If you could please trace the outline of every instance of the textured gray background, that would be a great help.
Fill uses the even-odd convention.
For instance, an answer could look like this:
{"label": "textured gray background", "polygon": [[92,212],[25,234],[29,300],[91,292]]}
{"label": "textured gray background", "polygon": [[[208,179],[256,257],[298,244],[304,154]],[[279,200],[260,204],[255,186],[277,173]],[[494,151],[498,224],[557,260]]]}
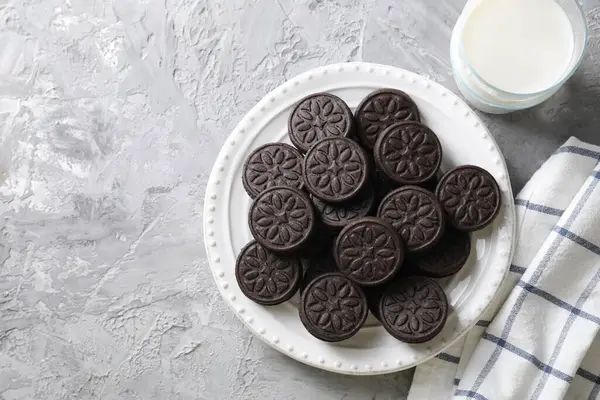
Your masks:
{"label": "textured gray background", "polygon": [[[267,92],[294,75],[316,66],[343,61],[363,60],[399,66],[421,73],[455,90],[448,58],[449,34],[465,0],[260,0],[0,0],[0,400],[32,399],[404,399],[412,373],[366,378],[338,376],[298,364],[253,339],[227,308],[214,287],[205,256],[201,231],[203,194],[212,163],[223,141],[242,116]],[[599,47],[600,0],[586,4],[591,30],[590,53],[574,79],[554,98],[534,110],[501,117],[484,117],[507,158],[514,188],[519,189],[544,159],[571,134],[600,145]]]}

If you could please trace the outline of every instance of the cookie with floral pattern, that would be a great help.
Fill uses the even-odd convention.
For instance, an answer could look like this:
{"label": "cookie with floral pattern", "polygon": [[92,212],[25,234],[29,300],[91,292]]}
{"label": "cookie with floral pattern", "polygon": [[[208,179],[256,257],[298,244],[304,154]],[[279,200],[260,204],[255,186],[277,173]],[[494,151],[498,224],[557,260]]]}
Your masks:
{"label": "cookie with floral pattern", "polygon": [[420,121],[419,111],[417,106],[408,94],[400,90],[387,88],[377,90],[369,94],[358,106],[355,113],[355,118],[357,125],[357,135],[362,145],[369,149],[373,149],[378,136],[391,125],[398,122],[413,121]]}
{"label": "cookie with floral pattern", "polygon": [[255,302],[262,305],[275,305],[280,304],[288,300],[295,294],[299,287],[302,275],[302,266],[299,259],[283,256],[267,249],[255,241],[251,241],[243,248],[237,259],[235,271],[236,279],[241,290],[244,295]]}
{"label": "cookie with floral pattern", "polygon": [[360,329],[368,316],[368,308],[365,295],[361,289],[341,273],[328,273],[320,276],[312,281],[303,292],[299,308],[300,319],[309,333],[319,339],[328,342],[337,342],[353,337]]}
{"label": "cookie with floral pattern", "polygon": [[293,144],[302,152],[307,152],[312,145],[325,138],[330,137],[339,137],[344,138],[353,136],[355,130],[355,126],[352,112],[346,103],[340,98],[334,95],[327,93],[316,93],[301,100],[291,113],[288,122],[288,133]]}
{"label": "cookie with floral pattern", "polygon": [[472,165],[458,166],[444,175],[436,187],[436,194],[451,223],[456,229],[466,232],[470,232],[482,229],[492,223],[500,210],[501,202],[501,192],[497,182],[491,174],[482,168]]}
{"label": "cookie with floral pattern", "polygon": [[432,279],[420,276],[413,276],[395,282],[386,289],[379,302],[379,314],[382,325],[392,336],[401,341],[409,343],[422,343],[433,339],[443,328],[446,322],[448,314],[448,301],[443,289]]}
{"label": "cookie with floral pattern", "polygon": [[378,217],[393,225],[409,251],[414,252],[423,251],[434,247],[441,239],[445,231],[446,224],[443,209],[434,194],[420,187],[414,186],[405,186],[393,191],[382,200],[377,213]]}
{"label": "cookie with floral pattern", "polygon": [[288,253],[293,252],[301,248],[309,242],[316,228],[316,216],[310,198],[303,191],[290,187],[277,186],[265,190],[257,196],[250,208],[249,217],[249,224],[252,235],[262,246],[272,251]]}
{"label": "cookie with floral pattern", "polygon": [[400,185],[421,184],[434,178],[440,167],[442,159],[442,148],[436,134],[426,126],[418,122],[404,122],[393,124],[380,134],[374,148],[374,158],[377,166],[385,175],[389,179]]}
{"label": "cookie with floral pattern", "polygon": [[344,138],[327,138],[320,141],[310,148],[304,159],[304,175],[306,189],[314,196],[326,202],[335,203],[342,203],[355,198],[368,183],[370,178],[370,170],[368,160],[365,152],[357,143],[350,139]]}
{"label": "cookie with floral pattern", "polygon": [[390,280],[400,271],[404,258],[404,244],[392,225],[378,218],[370,217],[364,217],[351,222],[340,232],[334,247],[334,254],[338,268],[345,275],[354,282],[363,286],[375,286],[380,285]]}
{"label": "cookie with floral pattern", "polygon": [[248,157],[245,163],[243,171],[242,180],[243,186],[250,197],[254,198],[265,189],[275,186],[290,186],[298,189],[302,189],[304,185],[302,168],[303,162],[303,157],[301,153],[292,146],[282,143],[271,143],[262,146],[253,151]]}

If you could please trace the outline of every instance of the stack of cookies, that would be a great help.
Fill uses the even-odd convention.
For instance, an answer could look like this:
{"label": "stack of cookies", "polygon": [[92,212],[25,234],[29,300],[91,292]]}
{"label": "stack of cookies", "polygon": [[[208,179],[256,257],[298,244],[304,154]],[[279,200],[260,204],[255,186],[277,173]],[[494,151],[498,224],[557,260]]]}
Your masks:
{"label": "stack of cookies", "polygon": [[243,174],[243,187],[253,200],[249,214],[249,224],[254,240],[243,248],[237,260],[236,277],[242,292],[249,298],[262,305],[275,305],[289,300],[298,290],[302,293],[299,312],[302,323],[314,337],[333,343],[350,338],[362,327],[370,310],[392,336],[407,343],[420,343],[430,340],[442,330],[448,314],[448,303],[445,293],[435,279],[449,276],[459,271],[467,261],[471,250],[470,232],[484,228],[494,220],[500,207],[500,190],[494,178],[485,170],[472,165],[459,166],[444,174],[440,172],[443,150],[437,135],[421,122],[419,108],[406,93],[393,89],[382,89],[369,94],[360,104],[354,114],[342,98],[326,93],[313,94],[300,101],[289,116],[288,132],[293,146],[282,143],[271,143],[254,150],[247,159]]}

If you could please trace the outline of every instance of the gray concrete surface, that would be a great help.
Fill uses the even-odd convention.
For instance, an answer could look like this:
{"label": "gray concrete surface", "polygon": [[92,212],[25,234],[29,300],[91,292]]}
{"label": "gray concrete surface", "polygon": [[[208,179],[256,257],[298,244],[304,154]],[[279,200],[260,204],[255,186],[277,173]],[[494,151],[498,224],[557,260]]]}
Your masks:
{"label": "gray concrete surface", "polygon": [[[298,364],[253,339],[228,309],[215,290],[204,252],[201,230],[203,194],[212,163],[223,141],[242,116],[268,91],[299,72],[328,63],[361,60],[395,65],[421,73],[455,90],[448,58],[450,32],[465,0],[180,0],[0,0],[0,399],[144,399],[404,399],[412,372],[365,378],[338,376]],[[508,160],[514,188],[518,190],[549,154],[571,134],[600,145],[599,63],[600,1],[586,3],[591,30],[590,51],[574,79],[550,101],[533,110],[502,117],[484,117]]]}

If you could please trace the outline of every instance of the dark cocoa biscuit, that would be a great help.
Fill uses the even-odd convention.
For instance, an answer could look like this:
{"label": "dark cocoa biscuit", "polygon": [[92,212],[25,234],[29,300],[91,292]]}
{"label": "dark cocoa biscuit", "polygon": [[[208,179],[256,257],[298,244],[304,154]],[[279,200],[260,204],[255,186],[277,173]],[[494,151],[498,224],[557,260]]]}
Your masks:
{"label": "dark cocoa biscuit", "polygon": [[380,320],[385,329],[398,340],[409,343],[421,343],[431,340],[442,330],[446,322],[448,314],[448,301],[442,288],[432,279],[419,276],[413,276],[396,282],[388,287],[380,299],[379,307]]}
{"label": "dark cocoa biscuit", "polygon": [[302,293],[305,287],[307,287],[313,280],[326,273],[339,272],[335,263],[335,260],[333,256],[331,250],[318,257],[313,257],[305,262],[304,274],[300,285],[300,292]]}
{"label": "dark cocoa biscuit", "polygon": [[271,251],[290,253],[302,248],[312,238],[316,225],[316,218],[310,198],[303,192],[291,187],[278,186],[267,189],[258,195],[250,207],[249,218],[249,224],[252,235],[262,245]]}
{"label": "dark cocoa biscuit", "polygon": [[251,198],[255,198],[258,194],[269,187],[278,186],[290,186],[298,189],[302,189],[304,185],[303,175],[302,171],[303,165],[303,158],[300,152],[292,146],[282,143],[271,143],[262,146],[253,151],[248,157],[245,163],[242,178],[242,182],[246,191]]}
{"label": "dark cocoa biscuit", "polygon": [[391,125],[398,122],[411,121],[420,121],[420,117],[418,108],[411,98],[405,93],[399,90],[393,89],[380,89],[369,94],[358,106],[355,114],[355,118],[357,125],[357,135],[362,145],[369,149],[373,149],[379,134]]}
{"label": "dark cocoa biscuit", "polygon": [[457,273],[466,263],[470,254],[471,248],[471,239],[468,233],[459,231],[455,229],[447,229],[440,243],[432,249],[423,254],[416,255],[414,258],[414,263],[421,274],[434,278],[443,278]]}
{"label": "dark cocoa biscuit", "polygon": [[368,308],[365,295],[359,287],[340,273],[328,273],[317,278],[308,285],[303,292],[299,309],[300,319],[310,334],[321,340],[329,342],[335,342],[347,339],[357,333],[364,323],[368,314]]}
{"label": "dark cocoa biscuit", "polygon": [[450,222],[456,229],[467,232],[475,231],[483,228],[492,223],[500,209],[501,201],[501,192],[497,182],[489,172],[477,166],[466,165],[457,167],[444,175],[436,188],[436,194],[446,213]]}
{"label": "dark cocoa biscuit", "polygon": [[327,203],[315,197],[312,198],[315,209],[320,216],[321,221],[327,228],[338,231],[348,224],[351,221],[369,215],[375,203],[375,197],[373,187],[368,185],[353,199],[344,203]]}
{"label": "dark cocoa biscuit", "polygon": [[295,294],[299,287],[302,275],[302,266],[299,259],[282,256],[265,248],[255,241],[251,241],[242,250],[237,259],[235,273],[237,282],[243,294],[250,299],[259,304],[266,305],[275,305],[280,304],[288,300]]}
{"label": "dark cocoa biscuit", "polygon": [[419,184],[424,183],[435,177],[442,160],[442,147],[435,133],[425,125],[417,122],[405,122],[392,125],[379,135],[374,150],[374,158],[378,169],[382,171],[387,178],[400,185]]}
{"label": "dark cocoa biscuit", "polygon": [[409,251],[414,252],[430,249],[438,243],[444,234],[446,225],[444,212],[439,202],[433,194],[425,189],[415,186],[405,186],[393,191],[382,200],[377,213],[378,217],[393,225]]}
{"label": "dark cocoa biscuit", "polygon": [[375,286],[380,285],[392,279],[400,270],[404,257],[404,245],[392,225],[378,218],[372,217],[365,217],[350,222],[340,233],[336,241],[333,252],[339,270],[350,279],[356,283],[365,286]]}
{"label": "dark cocoa biscuit", "polygon": [[341,99],[334,95],[326,93],[316,93],[301,100],[291,113],[288,123],[288,130],[291,141],[301,152],[307,152],[311,146],[320,140],[329,137],[352,137],[355,131],[355,125],[352,112],[346,103]]}
{"label": "dark cocoa biscuit", "polygon": [[363,150],[356,142],[346,138],[326,138],[315,144],[308,152],[304,160],[304,174],[306,189],[314,196],[326,202],[335,203],[342,203],[350,200],[357,196],[364,187],[368,184],[370,171],[367,158]]}

